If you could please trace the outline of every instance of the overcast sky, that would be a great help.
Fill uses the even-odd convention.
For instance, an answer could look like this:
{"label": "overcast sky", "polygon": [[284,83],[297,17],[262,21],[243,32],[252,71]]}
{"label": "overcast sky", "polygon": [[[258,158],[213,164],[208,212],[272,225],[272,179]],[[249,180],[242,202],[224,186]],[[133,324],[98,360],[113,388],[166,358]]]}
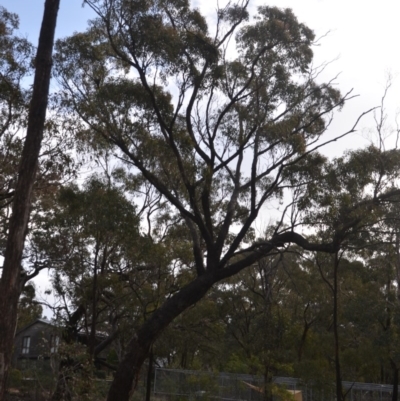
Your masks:
{"label": "overcast sky", "polygon": [[[350,128],[360,113],[380,104],[380,99],[384,90],[387,74],[390,73],[395,78],[387,99],[388,123],[394,127],[396,110],[400,107],[400,61],[398,41],[400,37],[400,25],[398,21],[400,13],[400,2],[396,0],[367,1],[357,0],[276,0],[267,3],[259,0],[251,0],[251,10],[262,4],[292,8],[300,21],[306,23],[320,37],[328,33],[320,42],[319,46],[315,48],[315,65],[334,60],[325,71],[323,79],[328,80],[340,73],[337,80],[338,88],[344,93],[351,89],[360,96],[347,104],[342,112],[338,114],[330,130],[329,136],[339,135]],[[20,16],[20,33],[36,45],[43,11],[44,0],[1,0],[1,5]],[[63,37],[85,29],[87,20],[94,16],[88,6],[82,7],[82,0],[61,0],[56,36]],[[367,145],[368,141],[366,131],[373,126],[372,115],[361,122],[359,132],[329,147],[324,152],[330,156],[338,156],[346,149]],[[193,4],[201,8],[204,13],[210,15],[214,12],[217,2],[210,0],[195,0]]]}

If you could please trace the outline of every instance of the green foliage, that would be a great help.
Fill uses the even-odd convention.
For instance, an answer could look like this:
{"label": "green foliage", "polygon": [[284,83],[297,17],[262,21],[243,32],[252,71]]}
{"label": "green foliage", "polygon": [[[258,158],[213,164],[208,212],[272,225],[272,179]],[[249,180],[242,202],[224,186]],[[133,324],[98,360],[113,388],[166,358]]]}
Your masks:
{"label": "green foliage", "polygon": [[8,379],[8,384],[9,388],[21,388],[22,380],[22,374],[20,370],[16,369],[10,369]]}
{"label": "green foliage", "polygon": [[31,283],[24,286],[19,302],[18,309],[18,316],[17,331],[31,323],[37,319],[42,317],[43,307],[36,301],[36,293],[35,286]]}
{"label": "green foliage", "polygon": [[[302,161],[307,145],[325,132],[328,113],[344,104],[340,94],[331,85],[317,84],[310,76],[313,32],[303,24],[299,23],[291,11],[262,6],[254,23],[246,23],[248,16],[246,8],[236,3],[218,11],[217,37],[211,36],[205,19],[185,1],[113,2],[87,1],[101,17],[93,21],[88,31],[58,42],[56,60],[57,75],[64,90],[60,95],[62,109],[70,115],[78,113],[79,117],[70,122],[82,142],[95,143],[94,137],[98,137],[118,152],[126,167],[132,166],[184,216],[188,217],[203,237],[206,226],[210,239],[202,238],[210,246],[212,238],[219,238],[217,255],[221,253],[224,246],[232,246],[232,254],[242,239],[252,241],[250,227],[264,203],[282,195],[280,187],[286,184],[281,178],[294,160]],[[236,31],[237,58],[229,59],[222,49]],[[228,230],[235,225],[243,228],[236,242]],[[243,162],[244,153],[249,156],[255,169],[251,174]]]}
{"label": "green foliage", "polygon": [[4,7],[0,7],[0,218],[2,222],[0,236],[0,249],[3,249],[8,225],[8,218],[7,207],[10,203],[15,188],[17,171],[22,145],[21,130],[26,128],[27,111],[30,91],[24,88],[22,83],[32,72],[33,47],[26,39],[16,36],[14,31],[18,29],[19,21],[18,16],[7,11]]}

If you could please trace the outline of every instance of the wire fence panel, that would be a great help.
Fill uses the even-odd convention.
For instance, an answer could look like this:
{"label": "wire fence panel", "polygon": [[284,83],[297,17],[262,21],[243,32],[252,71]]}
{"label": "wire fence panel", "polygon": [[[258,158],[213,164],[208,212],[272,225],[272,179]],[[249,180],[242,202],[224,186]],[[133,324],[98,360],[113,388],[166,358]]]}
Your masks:
{"label": "wire fence panel", "polygon": [[[154,393],[158,399],[168,401],[204,401],[208,400],[245,401],[265,401],[265,384],[263,378],[258,376],[224,373],[218,373],[157,368],[155,372],[154,385]],[[270,385],[275,388],[275,400],[291,399],[298,401],[335,401],[334,385],[330,383],[318,384],[302,383],[299,379],[286,377],[275,377]],[[369,383],[343,382],[343,388],[346,393],[346,401],[391,401],[392,397],[393,386]]]}

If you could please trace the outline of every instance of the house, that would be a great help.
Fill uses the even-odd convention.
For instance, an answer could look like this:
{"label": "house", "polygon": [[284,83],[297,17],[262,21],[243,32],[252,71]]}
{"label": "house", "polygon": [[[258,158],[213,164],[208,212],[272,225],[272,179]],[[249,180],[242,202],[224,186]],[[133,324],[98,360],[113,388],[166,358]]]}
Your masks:
{"label": "house", "polygon": [[[62,336],[62,329],[54,325],[51,321],[44,319],[36,319],[35,321],[21,329],[16,334],[14,342],[14,351],[12,359],[12,363],[15,368],[21,369],[25,369],[35,363],[34,361],[43,360],[49,360],[57,354]],[[106,334],[98,333],[95,338],[95,345],[103,344],[107,343],[97,356],[97,360],[105,362],[110,349]],[[76,335],[75,341],[82,345],[87,346],[89,341],[88,334],[83,331],[79,331]]]}
{"label": "house", "polygon": [[19,365],[18,361],[25,360],[36,360],[40,358],[49,359],[51,355],[57,352],[60,340],[59,329],[48,320],[44,319],[38,319],[17,332],[14,341],[14,351],[12,361],[13,365],[15,366]]}

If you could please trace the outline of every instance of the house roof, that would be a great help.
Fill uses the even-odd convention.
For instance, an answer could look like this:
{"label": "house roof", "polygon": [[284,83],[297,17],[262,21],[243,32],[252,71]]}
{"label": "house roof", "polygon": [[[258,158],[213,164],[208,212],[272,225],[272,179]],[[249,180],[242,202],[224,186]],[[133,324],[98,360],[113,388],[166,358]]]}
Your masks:
{"label": "house roof", "polygon": [[45,324],[51,327],[56,327],[55,325],[51,323],[52,322],[46,319],[38,318],[40,319],[37,319],[31,323],[27,325],[18,331],[16,334],[17,335],[26,330],[32,326],[36,324],[41,323]]}
{"label": "house roof", "polygon": [[[21,329],[16,333],[16,336],[25,331],[34,325],[40,323],[48,325],[49,327],[56,328],[60,328],[54,324],[55,323],[46,319],[39,318],[27,325]],[[108,337],[106,333],[100,332],[96,334],[96,339],[101,340],[103,340]],[[87,333],[81,330],[75,334],[79,337],[83,338],[88,337]]]}

